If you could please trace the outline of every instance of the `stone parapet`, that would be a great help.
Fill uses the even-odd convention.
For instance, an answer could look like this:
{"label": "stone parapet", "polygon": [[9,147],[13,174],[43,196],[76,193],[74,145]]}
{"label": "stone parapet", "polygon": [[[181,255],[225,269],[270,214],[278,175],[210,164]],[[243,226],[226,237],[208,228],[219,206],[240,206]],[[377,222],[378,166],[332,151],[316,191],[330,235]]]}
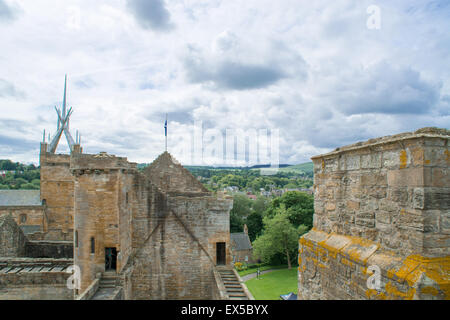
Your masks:
{"label": "stone parapet", "polygon": [[[328,233],[314,229],[299,240],[299,276],[298,291],[299,299],[402,299],[450,299],[450,281],[449,277],[450,265],[450,257],[429,258],[418,255],[402,256],[391,251],[383,249],[378,243],[357,237],[345,236],[333,233]],[[380,288],[372,288],[367,284],[369,277],[373,276],[373,266],[379,267],[380,276]]]}
{"label": "stone parapet", "polygon": [[[349,243],[359,243],[358,254],[376,257],[382,252],[389,252],[388,257],[411,266],[414,261],[420,261],[418,265],[441,270],[441,274],[450,274],[448,260],[450,249],[450,176],[449,172],[450,158],[450,131],[445,129],[425,128],[413,132],[373,139],[337,149],[332,152],[312,158],[314,165],[314,199],[315,203],[314,228],[300,243],[299,260],[318,259],[310,254],[308,243],[315,243],[315,250],[334,250],[341,245],[345,249]],[[299,275],[299,292],[305,299],[328,298],[368,298],[364,291],[333,292],[349,283],[347,261],[354,261],[356,257],[347,256],[343,250],[341,259],[328,266],[319,260],[316,267],[309,262],[310,267],[319,272],[329,269],[337,275],[326,279],[324,284],[314,273],[310,273],[308,265],[302,264]],[[434,280],[433,285],[438,292],[435,296],[441,298],[448,298],[448,277],[443,276],[439,280]],[[420,299],[432,297],[421,293],[422,277],[401,292],[405,293],[415,287],[415,292],[402,297]],[[394,298],[403,296],[385,292],[383,297]],[[394,290],[390,283],[386,282],[387,288]],[[323,291],[314,290],[314,285]]]}

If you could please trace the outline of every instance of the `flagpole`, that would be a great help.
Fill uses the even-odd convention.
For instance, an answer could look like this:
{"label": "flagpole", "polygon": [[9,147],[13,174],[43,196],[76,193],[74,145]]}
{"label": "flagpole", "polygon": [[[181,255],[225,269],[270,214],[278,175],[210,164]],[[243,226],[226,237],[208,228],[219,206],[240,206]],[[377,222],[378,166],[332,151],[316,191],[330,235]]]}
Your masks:
{"label": "flagpole", "polygon": [[165,152],[167,152],[167,112],[166,114],[165,129]]}

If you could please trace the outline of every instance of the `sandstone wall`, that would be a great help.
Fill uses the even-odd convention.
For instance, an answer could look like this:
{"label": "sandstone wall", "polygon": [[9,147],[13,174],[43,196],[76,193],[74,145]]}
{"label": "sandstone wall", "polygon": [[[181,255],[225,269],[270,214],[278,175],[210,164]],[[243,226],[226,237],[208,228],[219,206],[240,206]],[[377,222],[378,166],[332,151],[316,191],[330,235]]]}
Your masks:
{"label": "sandstone wall", "polygon": [[[72,154],[70,167],[75,178],[75,232],[78,243],[75,247],[74,261],[81,269],[81,294],[92,284],[98,274],[105,271],[105,247],[115,247],[118,253],[117,270],[125,299],[212,299],[215,281],[212,270],[216,262],[216,242],[226,243],[226,262],[230,264],[229,245],[229,214],[232,204],[232,199],[224,196],[218,198],[203,189],[189,172],[178,164],[170,156],[159,157],[152,168],[168,176],[174,185],[170,187],[161,183],[166,180],[155,179],[162,189],[151,180],[156,171],[146,176],[137,170],[136,164],[130,163],[124,158],[115,157],[103,153],[98,155]],[[95,238],[95,254],[91,253],[91,238]],[[178,189],[186,187],[187,191],[183,192]]]}
{"label": "sandstone wall", "polygon": [[[98,273],[105,271],[105,248],[116,248],[118,254],[117,269],[121,271],[122,265],[123,249],[129,250],[131,244],[128,224],[131,218],[130,211],[125,207],[127,188],[133,186],[126,182],[128,171],[131,165],[123,158],[114,157],[105,154],[97,155],[90,155],[80,154],[72,156],[71,169],[75,177],[75,219],[74,228],[79,242],[75,241],[74,261],[81,269],[81,293],[92,283]],[[95,249],[93,254],[90,249],[93,238]],[[131,171],[136,171],[133,164]]]}
{"label": "sandstone wall", "polygon": [[47,144],[42,143],[41,146],[40,160],[41,200],[45,200],[47,209],[46,211],[48,224],[45,227],[45,236],[46,240],[73,240],[74,188],[74,179],[70,170],[70,155],[56,154],[47,153]]}
{"label": "sandstone wall", "polygon": [[132,296],[126,298],[139,299],[212,299],[215,283],[213,268],[216,263],[216,242],[226,242],[226,253],[227,263],[231,262],[229,251],[229,212],[233,201],[227,198],[218,199],[213,196],[197,195],[178,195],[167,195],[167,211],[162,215],[155,214],[151,217],[153,229],[141,249],[137,250],[130,277]]}
{"label": "sandstone wall", "polygon": [[67,241],[27,241],[25,248],[25,256],[32,258],[52,258],[56,259],[61,258],[73,258],[73,242]]}
{"label": "sandstone wall", "polygon": [[21,257],[25,255],[25,248],[27,240],[24,234],[11,215],[0,216],[0,257]]}
{"label": "sandstone wall", "polygon": [[37,231],[43,231],[47,223],[46,218],[45,210],[46,210],[45,206],[10,206],[6,207],[0,207],[0,216],[8,214],[12,215],[14,219],[19,226],[34,226],[40,229]]}
{"label": "sandstone wall", "polygon": [[66,282],[70,275],[68,273],[60,272],[48,272],[46,273],[26,273],[4,274],[0,274],[0,300],[73,300],[73,291],[68,289]]}
{"label": "sandstone wall", "polygon": [[[299,240],[299,297],[306,299],[364,299],[371,298],[402,299],[449,298],[449,280],[450,217],[449,132],[445,130],[424,129],[419,131],[376,139],[338,149],[331,153],[313,158],[315,178],[315,204],[314,229]],[[382,275],[380,291],[372,290],[367,287],[367,280],[372,273],[366,270],[372,265],[380,267]]]}

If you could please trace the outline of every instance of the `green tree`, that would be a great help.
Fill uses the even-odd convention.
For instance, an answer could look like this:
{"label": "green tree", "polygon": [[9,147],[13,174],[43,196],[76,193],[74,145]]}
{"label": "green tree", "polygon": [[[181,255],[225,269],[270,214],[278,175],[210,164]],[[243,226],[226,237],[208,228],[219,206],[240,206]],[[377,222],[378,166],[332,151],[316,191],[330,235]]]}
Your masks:
{"label": "green tree", "polygon": [[230,231],[231,233],[235,233],[242,232],[243,230],[244,221],[242,217],[235,213],[231,212],[230,213]]}
{"label": "green tree", "polygon": [[290,222],[296,227],[300,225],[305,225],[311,228],[313,223],[314,205],[314,199],[312,195],[307,194],[303,192],[295,191],[290,191],[285,193],[280,197],[273,200],[266,211],[266,216],[273,217],[278,211],[282,207],[286,208],[289,218]]}
{"label": "green tree", "polygon": [[268,263],[275,255],[280,254],[284,255],[288,264],[288,269],[292,268],[291,260],[296,258],[295,252],[297,251],[298,231],[289,220],[289,218],[285,208],[280,208],[277,213],[273,218],[267,217],[264,218],[264,233],[253,242],[254,252],[256,256],[265,262]]}
{"label": "green tree", "polygon": [[261,235],[264,226],[263,222],[263,218],[261,214],[256,211],[252,211],[252,213],[246,218],[246,222],[248,229],[248,235],[251,242],[253,242],[257,237]]}
{"label": "green tree", "polygon": [[235,194],[233,197],[233,207],[230,213],[231,214],[235,214],[240,217],[244,217],[248,216],[251,212],[252,202],[246,195],[240,194]]}

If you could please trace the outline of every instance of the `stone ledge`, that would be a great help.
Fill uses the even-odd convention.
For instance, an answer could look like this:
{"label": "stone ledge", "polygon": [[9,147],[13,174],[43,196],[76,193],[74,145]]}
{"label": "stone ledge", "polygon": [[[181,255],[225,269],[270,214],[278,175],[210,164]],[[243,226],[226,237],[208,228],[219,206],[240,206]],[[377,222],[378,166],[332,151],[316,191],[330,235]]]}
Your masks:
{"label": "stone ledge", "polygon": [[[379,244],[365,239],[324,232],[313,228],[309,233],[300,238],[299,243],[299,297],[307,299],[320,297],[325,299],[333,295],[324,293],[323,288],[334,287],[334,291],[342,291],[338,295],[350,298],[373,299],[450,299],[450,256],[435,258],[429,258],[418,255],[401,256],[390,251],[380,248]],[[372,274],[367,268],[371,266],[379,266],[381,273],[381,290],[367,289],[367,280]],[[338,284],[340,280],[344,286]]]}
{"label": "stone ledge", "polygon": [[400,142],[407,140],[422,138],[431,138],[450,139],[450,130],[435,128],[423,128],[414,132],[410,132],[389,136],[382,137],[368,140],[364,142],[360,142],[335,149],[335,150],[328,153],[315,156],[310,159],[318,159],[332,157],[341,153],[363,149],[368,149],[376,146],[393,143]]}

